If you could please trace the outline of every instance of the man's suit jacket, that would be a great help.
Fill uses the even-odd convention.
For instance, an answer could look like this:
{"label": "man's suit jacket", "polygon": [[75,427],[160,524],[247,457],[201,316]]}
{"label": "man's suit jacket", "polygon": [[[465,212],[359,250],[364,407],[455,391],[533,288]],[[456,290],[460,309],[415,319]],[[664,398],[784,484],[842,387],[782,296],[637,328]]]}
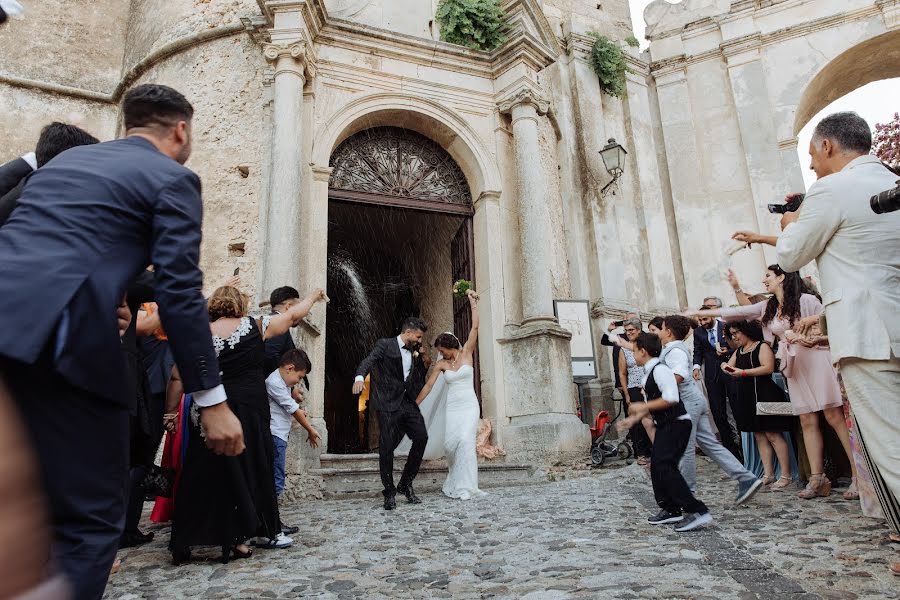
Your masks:
{"label": "man's suit jacket", "polygon": [[155,290],[159,311],[187,392],[209,389],[221,383],[211,337],[199,263],[202,211],[199,179],[193,172],[159,152],[147,139],[131,137],[67,150],[36,171],[28,181],[14,213],[0,232],[0,355],[29,364],[51,360],[56,370],[71,384],[116,403],[128,404],[123,356],[115,311],[130,282],[150,264],[155,265]]}
{"label": "man's suit jacket", "polygon": [[880,215],[872,212],[869,201],[871,196],[896,186],[897,177],[872,156],[861,156],[849,163],[842,171],[822,178],[811,186],[799,212],[798,220],[787,227],[778,240],[776,249],[779,266],[786,271],[796,271],[815,259],[818,267],[828,336],[834,362],[851,357],[873,360],[888,360],[892,354],[900,356],[900,265],[900,211]]}
{"label": "man's suit jacket", "polygon": [[[725,376],[721,371],[721,364],[729,359],[730,353],[720,357],[715,348],[708,340],[708,330],[701,326],[694,329],[693,350],[693,364],[704,367],[704,378],[706,382],[715,383]],[[717,320],[715,324],[720,347],[728,348],[725,337],[724,322]]]}
{"label": "man's suit jacket", "polygon": [[18,185],[20,181],[33,171],[31,166],[24,158],[17,158],[0,166],[0,197],[6,194]]}
{"label": "man's suit jacket", "polygon": [[15,208],[26,178],[33,170],[30,164],[21,157],[0,166],[0,226],[2,226],[8,219],[13,209]]}
{"label": "man's suit jacket", "polygon": [[404,381],[404,376],[401,352],[397,338],[386,338],[378,340],[370,355],[361,362],[355,375],[364,378],[367,374],[371,374],[370,399],[368,404],[378,411],[387,412],[398,410],[404,402],[414,402],[424,386],[427,371],[421,357],[413,357],[409,378]]}
{"label": "man's suit jacket", "polygon": [[[619,372],[619,360],[621,356],[621,348],[613,343],[610,339],[607,333],[604,333],[601,339],[601,345],[612,347],[612,358],[614,381],[614,385],[616,389],[621,387]],[[623,334],[619,334],[619,338],[624,339],[628,338]]]}

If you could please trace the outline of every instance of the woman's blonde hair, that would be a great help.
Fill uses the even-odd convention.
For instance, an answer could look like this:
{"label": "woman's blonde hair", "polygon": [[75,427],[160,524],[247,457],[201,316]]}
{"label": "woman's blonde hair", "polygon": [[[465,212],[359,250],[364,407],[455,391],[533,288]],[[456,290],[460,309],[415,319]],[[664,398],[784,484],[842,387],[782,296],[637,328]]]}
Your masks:
{"label": "woman's blonde hair", "polygon": [[247,314],[249,297],[233,286],[221,286],[215,290],[208,300],[208,310],[210,321],[215,321],[221,318],[241,318]]}

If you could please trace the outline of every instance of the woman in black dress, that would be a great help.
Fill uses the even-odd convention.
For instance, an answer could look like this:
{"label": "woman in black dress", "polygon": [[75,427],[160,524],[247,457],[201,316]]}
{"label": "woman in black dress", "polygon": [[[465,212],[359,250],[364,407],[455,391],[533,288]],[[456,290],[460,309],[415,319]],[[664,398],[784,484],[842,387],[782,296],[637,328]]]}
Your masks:
{"label": "woman in black dress", "polygon": [[252,554],[245,542],[254,537],[267,539],[266,547],[276,548],[289,546],[292,542],[282,534],[273,474],[274,452],[270,430],[270,417],[264,370],[265,353],[264,340],[284,333],[301,321],[315,303],[325,298],[324,292],[319,289],[284,313],[258,320],[247,316],[247,299],[236,287],[224,286],[217,289],[208,300],[212,334],[228,404],[241,423],[246,450],[235,458],[214,454],[205,444],[196,405],[192,405],[191,430],[175,507],[170,548],[176,565],[189,559],[191,546],[205,545],[221,547],[223,563],[231,557],[244,558]]}
{"label": "woman in black dress", "polygon": [[[738,430],[754,433],[764,470],[763,482],[774,490],[783,489],[791,484],[790,452],[783,433],[792,430],[794,416],[763,416],[757,414],[757,402],[768,402],[789,403],[789,399],[771,377],[776,367],[774,353],[764,338],[761,324],[757,321],[736,321],[726,324],[725,333],[737,348],[728,362],[722,364],[722,371],[737,379],[738,399],[731,407]],[[781,476],[775,483],[773,453],[777,458]]]}

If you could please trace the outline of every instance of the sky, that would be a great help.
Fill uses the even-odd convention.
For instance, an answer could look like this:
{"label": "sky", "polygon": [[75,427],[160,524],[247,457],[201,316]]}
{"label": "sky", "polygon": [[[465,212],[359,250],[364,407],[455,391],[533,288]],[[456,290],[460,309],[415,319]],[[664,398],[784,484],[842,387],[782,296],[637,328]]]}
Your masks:
{"label": "sky", "polygon": [[[836,100],[817,115],[802,129],[799,135],[798,153],[807,187],[815,181],[815,174],[808,168],[809,164],[808,147],[813,128],[820,119],[831,113],[841,111],[857,111],[874,130],[875,123],[882,123],[890,121],[895,113],[900,111],[900,78],[872,82]],[[648,43],[644,38],[643,10],[653,0],[630,0],[632,21],[636,36],[641,43],[641,49],[647,49]]]}

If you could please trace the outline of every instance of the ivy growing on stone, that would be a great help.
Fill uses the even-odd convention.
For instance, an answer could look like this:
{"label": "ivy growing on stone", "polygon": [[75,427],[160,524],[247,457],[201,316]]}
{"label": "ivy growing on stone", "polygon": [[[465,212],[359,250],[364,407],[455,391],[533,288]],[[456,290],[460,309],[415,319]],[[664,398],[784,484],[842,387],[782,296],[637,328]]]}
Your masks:
{"label": "ivy growing on stone", "polygon": [[626,74],[628,70],[624,52],[620,46],[608,38],[592,31],[591,35],[594,39],[589,58],[589,63],[599,80],[601,91],[613,97],[620,98],[626,93]]}
{"label": "ivy growing on stone", "polygon": [[465,46],[473,49],[491,51],[506,42],[504,14],[500,6],[499,0],[441,0],[435,17],[440,25],[440,33],[442,41]]}

